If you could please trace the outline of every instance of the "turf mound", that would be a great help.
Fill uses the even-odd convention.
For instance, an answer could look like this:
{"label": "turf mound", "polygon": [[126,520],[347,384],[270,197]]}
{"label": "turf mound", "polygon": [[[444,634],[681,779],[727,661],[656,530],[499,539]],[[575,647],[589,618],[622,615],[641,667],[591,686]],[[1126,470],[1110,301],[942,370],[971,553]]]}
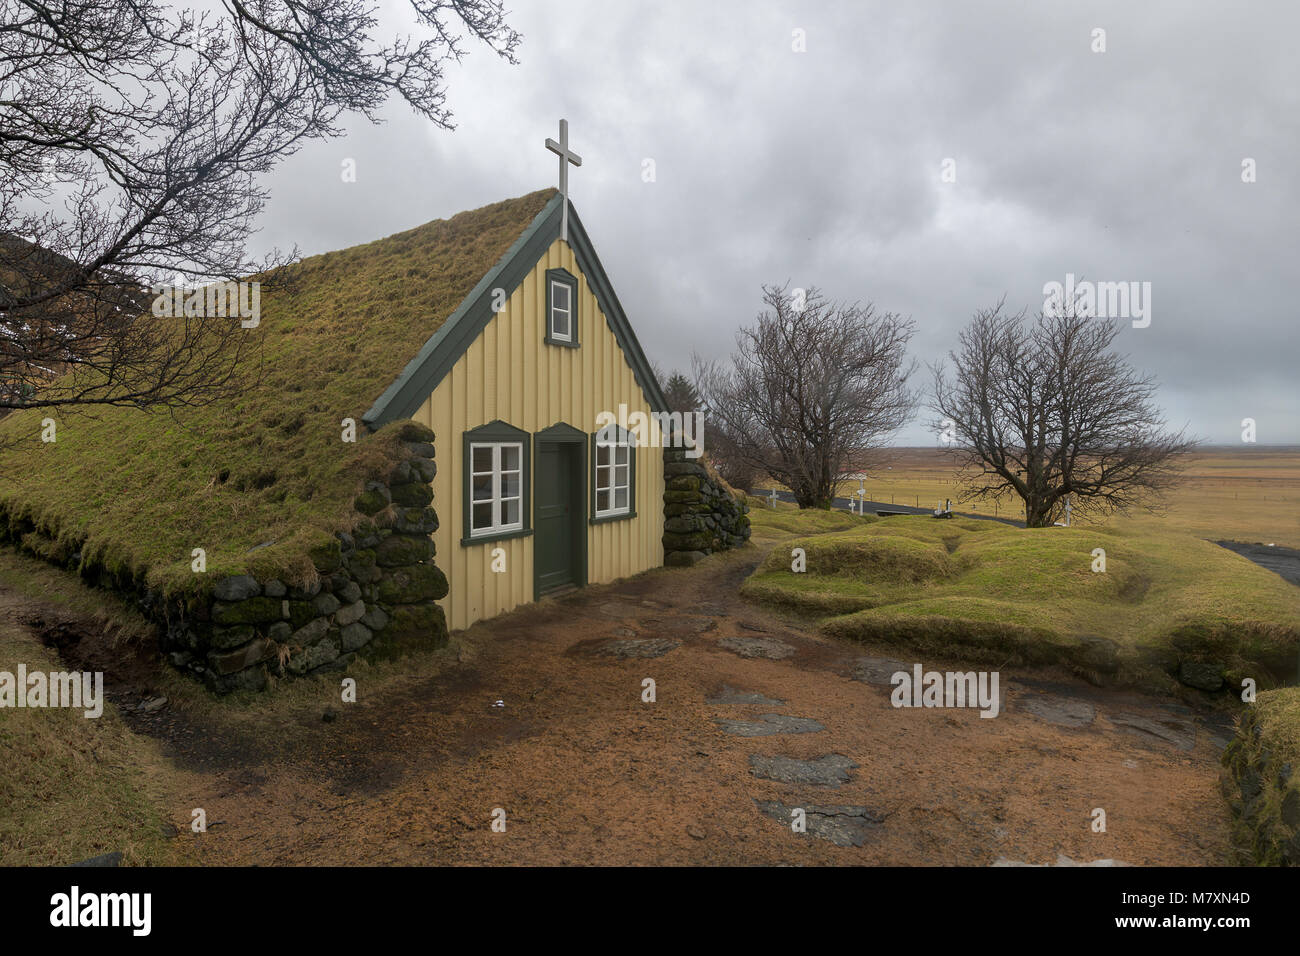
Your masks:
{"label": "turf mound", "polygon": [[1300,865],[1300,777],[1293,771],[1300,763],[1300,687],[1263,692],[1240,720],[1236,737],[1224,752],[1223,791],[1234,816],[1234,843],[1245,862],[1273,865],[1285,864]]}
{"label": "turf mound", "polygon": [[[822,532],[823,516],[811,516],[807,536],[785,539],[741,587],[744,595],[821,619],[823,631],[841,638],[947,654],[959,648],[963,657],[992,663],[1061,664],[1093,680],[1140,684],[1167,691],[1178,683],[1206,691],[1237,690],[1246,677],[1267,688],[1294,681],[1300,645],[1300,591],[1278,577],[1215,545],[1178,533],[1074,527],[1023,530],[994,522],[902,516],[880,519],[847,517],[857,524],[849,530]],[[753,511],[756,531],[798,527],[799,515]],[[806,573],[792,572],[790,552],[798,547],[807,553]]]}

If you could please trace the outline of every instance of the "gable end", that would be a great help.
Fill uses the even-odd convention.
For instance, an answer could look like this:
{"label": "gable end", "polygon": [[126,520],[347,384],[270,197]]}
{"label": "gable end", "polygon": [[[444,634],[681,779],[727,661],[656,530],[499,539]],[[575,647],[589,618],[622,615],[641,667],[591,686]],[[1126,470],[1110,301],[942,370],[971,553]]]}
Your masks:
{"label": "gable end", "polygon": [[[491,321],[494,289],[502,289],[508,299],[559,236],[562,198],[557,192],[497,264],[481,280],[442,327],[433,334],[401,374],[364,415],[363,420],[372,430],[390,421],[411,417]],[[657,411],[668,411],[665,399],[580,220],[570,202],[569,207],[569,242],[577,261],[650,407]]]}

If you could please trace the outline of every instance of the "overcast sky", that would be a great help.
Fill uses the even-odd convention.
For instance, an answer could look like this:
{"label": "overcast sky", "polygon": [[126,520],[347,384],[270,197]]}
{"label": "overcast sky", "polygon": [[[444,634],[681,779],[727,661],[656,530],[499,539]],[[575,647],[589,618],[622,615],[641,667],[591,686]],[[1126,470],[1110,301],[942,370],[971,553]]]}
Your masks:
{"label": "overcast sky", "polygon": [[[570,172],[570,193],[648,356],[666,369],[688,369],[692,351],[711,358],[731,351],[736,329],[757,316],[763,282],[819,287],[833,299],[859,300],[915,319],[912,354],[924,363],[942,357],[972,312],[1006,295],[1009,306],[1041,308],[1044,283],[1067,278],[1151,283],[1150,326],[1122,332],[1119,345],[1139,368],[1156,374],[1168,421],[1214,443],[1239,443],[1243,417],[1256,419],[1259,443],[1300,443],[1296,277],[1300,270],[1300,56],[1300,5],[1289,3],[898,2],[878,3],[520,2],[510,21],[524,36],[517,67],[479,46],[447,76],[457,130],[440,131],[395,103],[381,127],[355,120],[346,138],[306,148],[275,171],[259,242],[317,253],[366,241],[556,183],[557,160],[542,144],[564,116],[583,166]],[[924,412],[896,440],[903,445],[936,445]],[[403,3],[385,0],[380,16],[390,32],[404,23]],[[356,160],[357,182],[342,182],[342,162]],[[1242,182],[1244,159],[1254,159],[1257,182]],[[954,160],[956,182],[943,182],[946,159]],[[1105,29],[1105,52],[1094,52],[1096,28]],[[647,158],[654,161],[654,182],[642,178]]]}

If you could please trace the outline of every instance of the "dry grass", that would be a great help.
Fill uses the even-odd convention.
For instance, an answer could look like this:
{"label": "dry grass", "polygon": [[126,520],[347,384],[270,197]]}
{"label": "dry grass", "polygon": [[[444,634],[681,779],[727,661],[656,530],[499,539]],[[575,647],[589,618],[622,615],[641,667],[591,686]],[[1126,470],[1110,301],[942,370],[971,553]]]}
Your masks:
{"label": "dry grass", "polygon": [[[1289,446],[1244,446],[1203,448],[1185,462],[1183,482],[1173,490],[1155,515],[1139,510],[1128,516],[1115,516],[1098,523],[1109,527],[1130,521],[1139,526],[1180,531],[1211,540],[1236,540],[1300,548],[1300,448]],[[955,476],[952,455],[948,450],[928,448],[898,448],[884,450],[864,485],[868,500],[932,508],[937,502],[951,497],[956,511],[1015,518],[1023,518],[1023,506],[1015,496],[1003,496],[1000,500],[956,504],[964,484]],[[858,481],[845,483],[840,494],[856,493]]]}

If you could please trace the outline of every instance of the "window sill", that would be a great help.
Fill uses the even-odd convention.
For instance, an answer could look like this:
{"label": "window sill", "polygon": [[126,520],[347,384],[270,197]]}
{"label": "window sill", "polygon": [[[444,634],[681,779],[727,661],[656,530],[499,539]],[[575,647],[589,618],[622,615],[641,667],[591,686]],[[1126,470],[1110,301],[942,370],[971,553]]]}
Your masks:
{"label": "window sill", "polygon": [[574,341],[562,340],[553,338],[549,335],[544,337],[544,343],[548,345],[567,348],[576,349],[580,347],[578,342]]}
{"label": "window sill", "polygon": [[460,543],[462,547],[468,547],[476,545],[502,541],[529,536],[533,535],[533,531],[530,527],[513,531],[469,537],[462,537]]}
{"label": "window sill", "polygon": [[624,513],[613,514],[591,517],[588,524],[593,525],[602,524],[625,520],[635,519],[638,515],[634,510]]}

